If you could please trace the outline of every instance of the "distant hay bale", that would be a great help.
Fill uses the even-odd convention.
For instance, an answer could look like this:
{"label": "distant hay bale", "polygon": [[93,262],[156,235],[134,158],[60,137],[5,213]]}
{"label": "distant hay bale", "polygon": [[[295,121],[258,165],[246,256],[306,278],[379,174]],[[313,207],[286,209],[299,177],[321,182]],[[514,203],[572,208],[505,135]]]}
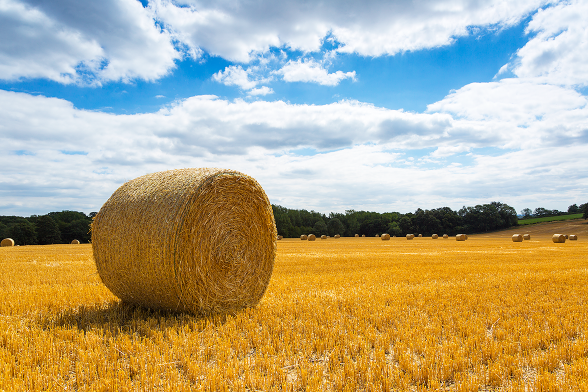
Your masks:
{"label": "distant hay bale", "polygon": [[314,234],[310,234],[309,236],[308,234],[308,241],[314,241],[316,240],[316,236]]}
{"label": "distant hay bale", "polygon": [[303,234],[303,235],[300,236],[300,239],[303,240],[307,240],[308,238],[308,236]]}
{"label": "distant hay bale", "polygon": [[568,235],[564,235],[567,240],[569,236]]}
{"label": "distant hay bale", "polygon": [[272,274],[276,254],[277,232],[271,205],[263,189],[253,178],[236,171],[213,168],[191,168],[152,173],[127,182],[117,189],[96,215],[92,225],[92,248],[98,272],[104,284],[122,301],[152,308],[203,314],[230,312],[257,304],[265,292]]}
{"label": "distant hay bale", "polygon": [[523,242],[523,235],[519,234],[513,234],[512,239],[513,242]]}
{"label": "distant hay bale", "polygon": [[465,238],[466,241],[468,239],[468,235],[466,234],[464,234]]}
{"label": "distant hay bale", "polygon": [[566,239],[566,236],[562,234],[554,234],[552,237],[552,241],[555,243],[565,243]]}
{"label": "distant hay bale", "polygon": [[283,236],[282,235],[278,235],[277,239],[280,240],[284,239],[283,238]]}
{"label": "distant hay bale", "polygon": [[364,235],[363,233],[361,237],[365,237],[365,233]]}
{"label": "distant hay bale", "polygon": [[422,237],[422,234],[419,234],[418,237]]}
{"label": "distant hay bale", "polygon": [[432,239],[438,239],[439,236],[437,234],[433,234],[432,237]]}
{"label": "distant hay bale", "polygon": [[456,240],[459,241],[465,241],[467,239],[467,235],[463,234],[457,234],[456,236]]}
{"label": "distant hay bale", "polygon": [[359,234],[355,234],[356,239],[358,236],[359,238]]}
{"label": "distant hay bale", "polygon": [[530,234],[523,234],[523,239],[526,240],[530,240],[531,238]]}
{"label": "distant hay bale", "polygon": [[338,234],[337,234],[333,237],[335,238],[339,238],[342,237]]}
{"label": "distant hay bale", "polygon": [[71,241],[71,244],[80,244],[80,241],[76,239],[75,239]]}
{"label": "distant hay bale", "polygon": [[375,236],[376,238],[380,236],[378,235],[377,233]]}
{"label": "distant hay bale", "polygon": [[384,233],[383,235],[382,233],[381,239],[384,240],[390,240],[390,235],[386,233]]}
{"label": "distant hay bale", "polygon": [[448,234],[443,234],[443,238],[446,239],[450,238],[449,237]]}
{"label": "distant hay bale", "polygon": [[321,237],[320,238],[324,240],[325,239],[327,239],[327,236],[325,235],[321,235]]}
{"label": "distant hay bale", "polygon": [[571,240],[576,240],[578,239],[577,236],[578,235],[569,235],[568,239]]}
{"label": "distant hay bale", "polygon": [[406,236],[407,240],[411,240],[415,238],[415,235],[413,234],[407,234]]}
{"label": "distant hay bale", "polygon": [[11,238],[4,238],[0,243],[0,247],[11,247],[15,245],[15,243],[13,239]]}

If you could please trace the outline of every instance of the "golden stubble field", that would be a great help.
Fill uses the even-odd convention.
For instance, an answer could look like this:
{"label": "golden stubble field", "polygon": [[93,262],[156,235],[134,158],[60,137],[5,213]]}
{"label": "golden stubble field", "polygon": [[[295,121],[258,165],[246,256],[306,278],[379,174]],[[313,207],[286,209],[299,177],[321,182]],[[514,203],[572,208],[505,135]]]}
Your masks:
{"label": "golden stubble field", "polygon": [[153,311],[121,304],[101,283],[94,267],[90,245],[65,245],[0,248],[0,389],[7,391],[158,391],[192,390],[399,391],[441,390],[460,391],[588,391],[588,243],[585,238],[556,245],[546,236],[515,244],[508,235],[498,233],[493,237],[471,236],[468,241],[394,238],[387,242],[376,238],[340,238],[312,242],[290,239],[279,241],[275,269],[267,292],[258,307],[232,315],[207,318]]}

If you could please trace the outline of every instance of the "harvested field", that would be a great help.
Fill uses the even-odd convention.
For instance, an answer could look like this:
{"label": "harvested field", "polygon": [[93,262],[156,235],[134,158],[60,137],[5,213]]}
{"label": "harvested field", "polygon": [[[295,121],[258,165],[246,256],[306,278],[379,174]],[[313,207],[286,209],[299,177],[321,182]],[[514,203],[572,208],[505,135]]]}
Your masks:
{"label": "harvested field", "polygon": [[229,315],[206,318],[157,311],[121,304],[98,279],[89,244],[36,246],[0,248],[0,340],[0,390],[153,390],[186,391],[196,390],[419,391],[500,391],[583,390],[588,389],[588,314],[585,303],[588,296],[588,236],[576,229],[579,240],[554,245],[550,236],[537,234],[532,226],[526,228],[533,240],[513,243],[508,232],[469,236],[469,241],[436,241],[428,237],[408,242],[403,236],[385,241],[372,237],[358,241],[354,238],[314,242],[286,239],[279,242],[274,271],[267,291],[257,307]]}

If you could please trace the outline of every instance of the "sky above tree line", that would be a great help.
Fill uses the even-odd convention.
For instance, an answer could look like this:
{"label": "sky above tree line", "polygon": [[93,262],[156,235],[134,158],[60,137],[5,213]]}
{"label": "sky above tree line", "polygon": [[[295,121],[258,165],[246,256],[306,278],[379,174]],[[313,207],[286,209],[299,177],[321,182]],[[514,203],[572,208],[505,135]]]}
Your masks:
{"label": "sky above tree line", "polygon": [[519,210],[539,207],[562,210],[588,201],[588,1],[550,1],[524,0],[515,2],[467,0],[324,2],[117,0],[94,1],[52,0],[0,0],[0,215],[31,215],[63,210],[96,211],[122,183],[146,173],[183,167],[218,167],[238,170],[258,179],[273,204],[323,212],[357,210],[406,212],[447,206],[455,209],[499,200]]}

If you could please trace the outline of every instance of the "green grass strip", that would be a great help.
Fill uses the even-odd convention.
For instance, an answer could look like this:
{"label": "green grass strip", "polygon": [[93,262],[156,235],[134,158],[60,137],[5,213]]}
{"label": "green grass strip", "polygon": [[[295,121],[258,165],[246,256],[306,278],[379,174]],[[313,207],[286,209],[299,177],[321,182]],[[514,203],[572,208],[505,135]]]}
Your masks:
{"label": "green grass strip", "polygon": [[528,219],[518,220],[518,224],[521,225],[525,225],[538,223],[543,222],[547,222],[563,220],[575,219],[582,218],[583,214],[579,213],[580,214],[573,214],[556,216],[536,218],[532,218]]}

